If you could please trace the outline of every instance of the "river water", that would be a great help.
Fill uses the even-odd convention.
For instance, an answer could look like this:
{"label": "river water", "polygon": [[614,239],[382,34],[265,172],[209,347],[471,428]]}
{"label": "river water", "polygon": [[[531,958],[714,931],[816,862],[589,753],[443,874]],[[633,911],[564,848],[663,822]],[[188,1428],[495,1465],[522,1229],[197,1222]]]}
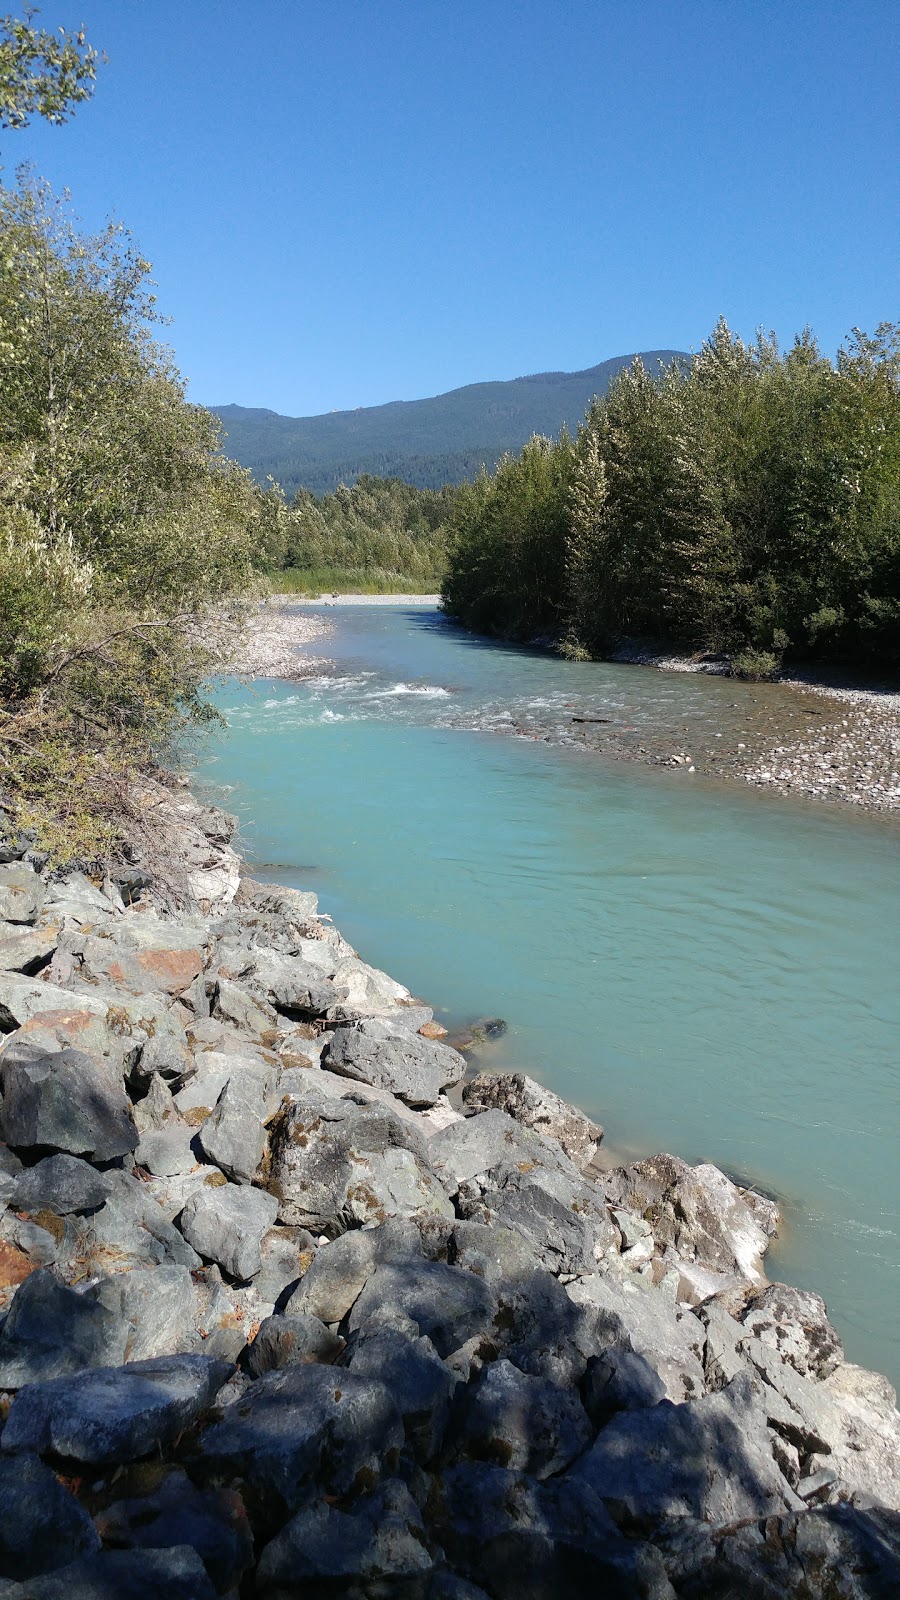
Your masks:
{"label": "river water", "polygon": [[900,995],[900,830],[895,821],[768,795],[733,782],[621,760],[579,746],[578,714],[609,718],[610,737],[651,750],[732,749],[757,721],[795,715],[791,692],[636,667],[566,663],[539,653],[476,642],[428,609],[413,606],[329,608],[334,634],[314,647],[334,664],[307,682],[225,683],[217,696],[228,725],[211,746],[202,771],[242,817],[244,850],[261,876],[311,887],[364,957],[404,982],[452,1026],[481,1015],[501,1015],[510,1031],[483,1053],[483,1065],[524,1069],[603,1122],[608,1146],[623,1159],[665,1148],[690,1160],[707,1159],[777,1195],[784,1207],[784,1234],[769,1258],[770,1274],[824,1293],[849,1358],[900,1379],[898,1178]]}

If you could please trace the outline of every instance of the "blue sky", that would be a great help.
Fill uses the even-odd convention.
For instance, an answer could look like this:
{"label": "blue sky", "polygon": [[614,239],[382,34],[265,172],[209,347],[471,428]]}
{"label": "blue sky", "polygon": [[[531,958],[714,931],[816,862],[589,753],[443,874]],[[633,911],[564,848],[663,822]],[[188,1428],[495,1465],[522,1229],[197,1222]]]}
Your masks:
{"label": "blue sky", "polygon": [[79,25],[109,54],[93,101],[62,129],[36,127],[0,140],[4,167],[28,158],[58,186],[67,185],[86,224],[113,214],[130,225],[153,264],[161,307],[174,319],[168,334],[195,400],[263,405],[297,415],[426,395],[480,379],[586,366],[635,348],[696,348],[721,312],[748,337],[760,323],[787,338],[809,321],[831,354],[850,327],[897,319],[899,6],[877,0],[309,0],[43,0],[42,23]]}

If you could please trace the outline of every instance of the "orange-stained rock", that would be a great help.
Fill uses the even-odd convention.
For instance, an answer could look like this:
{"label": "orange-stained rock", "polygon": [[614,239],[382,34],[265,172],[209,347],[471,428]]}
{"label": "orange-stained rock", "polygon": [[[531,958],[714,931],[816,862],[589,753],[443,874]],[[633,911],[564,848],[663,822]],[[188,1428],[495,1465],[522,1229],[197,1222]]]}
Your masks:
{"label": "orange-stained rock", "polygon": [[0,1239],[0,1288],[16,1287],[36,1269],[26,1254],[7,1241]]}
{"label": "orange-stained rock", "polygon": [[447,1035],[448,1030],[436,1021],[433,1020],[422,1025],[418,1030],[419,1034],[428,1039],[440,1039]]}

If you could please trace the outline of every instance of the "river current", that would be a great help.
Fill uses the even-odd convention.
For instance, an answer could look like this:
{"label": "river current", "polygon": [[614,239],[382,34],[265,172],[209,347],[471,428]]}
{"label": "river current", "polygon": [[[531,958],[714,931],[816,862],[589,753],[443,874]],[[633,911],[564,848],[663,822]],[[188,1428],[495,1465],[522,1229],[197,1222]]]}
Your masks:
{"label": "river current", "polygon": [[241,817],[243,848],[258,875],[309,887],[365,958],[407,984],[451,1027],[481,1015],[503,1016],[509,1032],[484,1050],[481,1065],[526,1070],[604,1123],[608,1150],[625,1159],[664,1148],[691,1160],[708,1159],[779,1197],[786,1225],[769,1258],[769,1274],[823,1293],[850,1359],[900,1378],[900,1229],[898,1225],[900,832],[895,821],[787,799],[693,773],[616,760],[579,746],[577,715],[608,718],[613,737],[681,751],[700,740],[737,740],[744,725],[788,700],[724,680],[614,665],[566,663],[539,653],[476,642],[429,609],[412,605],[329,608],[332,635],[311,648],[331,665],[303,683],[226,681],[217,694],[228,725],[209,748],[202,772]]}

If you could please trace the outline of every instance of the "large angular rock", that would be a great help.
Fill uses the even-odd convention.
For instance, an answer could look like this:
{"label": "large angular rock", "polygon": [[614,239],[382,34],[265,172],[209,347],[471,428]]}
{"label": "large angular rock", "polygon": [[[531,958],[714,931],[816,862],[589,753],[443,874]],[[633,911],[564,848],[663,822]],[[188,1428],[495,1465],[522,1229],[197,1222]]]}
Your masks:
{"label": "large angular rock", "polygon": [[350,1310],[377,1266],[386,1262],[413,1259],[422,1255],[421,1235],[413,1223],[402,1219],[390,1219],[381,1225],[347,1232],[319,1249],[284,1309],[292,1313],[307,1312],[330,1324],[339,1323]]}
{"label": "large angular rock", "polygon": [[266,1147],[265,1121],[275,1108],[272,1092],[277,1079],[277,1071],[260,1060],[233,1072],[223,1088],[211,1114],[201,1125],[198,1137],[205,1156],[236,1182],[249,1183],[257,1171]]}
{"label": "large angular rock", "polygon": [[235,970],[225,974],[237,978],[250,990],[282,1014],[302,1019],[321,1016],[346,996],[346,989],[337,986],[322,974],[321,970],[298,958],[261,947],[247,951],[247,959]]}
{"label": "large angular rock", "polygon": [[671,1247],[687,1268],[694,1262],[700,1270],[696,1299],[701,1300],[729,1282],[765,1284],[761,1260],[778,1225],[777,1207],[762,1197],[742,1193],[719,1169],[707,1163],[692,1167],[672,1155],[662,1154],[603,1175],[607,1196],[617,1205],[649,1221],[658,1250]]}
{"label": "large angular rock", "polygon": [[257,1593],[262,1596],[281,1596],[287,1593],[324,1592],[311,1586],[322,1584],[345,1586],[351,1584],[356,1592],[372,1593],[368,1585],[375,1582],[381,1594],[383,1585],[399,1585],[430,1572],[434,1561],[427,1548],[427,1537],[418,1508],[404,1483],[392,1479],[373,1494],[362,1496],[348,1512],[321,1501],[297,1513],[262,1553],[257,1574]]}
{"label": "large angular rock", "polygon": [[245,1367],[252,1377],[260,1377],[266,1372],[313,1362],[329,1364],[337,1358],[344,1348],[344,1340],[330,1330],[318,1319],[307,1314],[288,1314],[268,1316],[262,1323],[246,1354]]}
{"label": "large angular rock", "polygon": [[134,1150],[139,1138],[125,1090],[115,1082],[109,1070],[93,1058],[73,1049],[39,1055],[29,1062],[0,1061],[3,1089],[0,1130],[7,1143],[18,1149],[48,1148],[88,1156],[95,1161],[107,1161]]}
{"label": "large angular rock", "polygon": [[752,1386],[739,1379],[719,1393],[676,1406],[667,1400],[652,1408],[620,1412],[605,1426],[592,1448],[571,1471],[571,1480],[588,1484],[618,1520],[633,1531],[649,1530],[664,1518],[687,1517],[718,1524],[775,1515],[802,1507],[775,1463],[766,1427],[766,1417]]}
{"label": "large angular rock", "polygon": [[575,1303],[559,1280],[542,1270],[503,1280],[495,1287],[499,1305],[492,1337],[497,1351],[505,1355],[521,1371],[567,1386],[579,1385],[590,1359],[598,1354],[603,1342],[597,1332],[595,1310]]}
{"label": "large angular rock", "polygon": [[363,1329],[352,1337],[341,1363],[357,1375],[376,1378],[386,1385],[394,1399],[403,1422],[407,1442],[417,1459],[424,1463],[431,1461],[442,1444],[449,1416],[450,1403],[457,1381],[437,1353],[430,1339],[418,1334],[415,1324],[399,1312],[371,1328]]}
{"label": "large angular rock", "polygon": [[134,1153],[136,1165],[156,1177],[164,1178],[190,1173],[198,1164],[198,1157],[193,1148],[194,1130],[188,1125],[177,1120],[173,1120],[164,1127],[143,1132]]}
{"label": "large angular rock", "polygon": [[390,1021],[380,1018],[364,1018],[352,1026],[337,1028],[322,1064],[330,1071],[388,1091],[412,1107],[429,1107],[437,1101],[443,1090],[459,1082],[465,1073],[465,1060],[460,1054],[441,1044],[393,1026]]}
{"label": "large angular rock", "polygon": [[603,1129],[584,1114],[532,1079],[520,1073],[495,1073],[483,1072],[467,1083],[463,1090],[463,1101],[474,1112],[495,1109],[502,1110],[518,1122],[537,1131],[547,1138],[556,1140],[578,1169],[583,1171],[593,1160],[603,1136]]}
{"label": "large angular rock", "polygon": [[253,1542],[250,1527],[239,1496],[229,1489],[203,1491],[194,1486],[183,1470],[171,1469],[156,1488],[137,1497],[119,1500],[99,1513],[94,1520],[105,1541],[116,1548],[152,1552],[170,1545],[188,1546],[198,1553],[217,1592],[236,1591],[242,1575],[253,1561]]}
{"label": "large angular rock", "polygon": [[596,1332],[604,1345],[643,1356],[664,1383],[667,1395],[673,1401],[696,1399],[706,1391],[705,1376],[702,1363],[705,1341],[704,1327],[691,1311],[681,1311],[657,1289],[640,1279],[631,1284],[597,1274],[568,1285],[570,1298],[578,1304],[596,1311]]}
{"label": "large angular rock", "polygon": [[138,1361],[190,1351],[198,1342],[199,1305],[191,1274],[186,1265],[164,1264],[155,1267],[139,1268],[106,1279],[92,1290],[94,1297],[113,1312],[123,1326],[125,1334],[124,1361]]}
{"label": "large angular rock", "polygon": [[57,945],[58,929],[54,926],[43,928],[19,926],[4,929],[0,926],[0,971],[16,972],[28,975],[38,970],[52,954]]}
{"label": "large angular rock", "polygon": [[46,889],[42,880],[30,865],[21,860],[0,864],[0,922],[23,923],[32,923],[40,912],[46,897]]}
{"label": "large angular rock", "polygon": [[595,1428],[600,1430],[618,1411],[647,1409],[658,1404],[667,1397],[664,1383],[644,1356],[612,1348],[589,1360],[582,1387],[582,1396],[585,1409]]}
{"label": "large angular rock", "polygon": [[0,1388],[10,1389],[57,1378],[125,1359],[126,1331],[119,1316],[87,1295],[79,1294],[59,1282],[47,1268],[30,1274],[20,1285],[0,1331]]}
{"label": "large angular rock", "polygon": [[670,1541],[666,1553],[669,1572],[681,1600],[729,1600],[733,1595],[755,1600],[777,1600],[784,1595],[803,1600],[892,1600],[900,1591],[900,1526],[888,1514],[861,1510],[847,1503],[826,1508],[780,1516],[711,1532],[688,1525],[681,1537]]}
{"label": "large angular rock", "polygon": [[[523,1128],[504,1112],[493,1110],[475,1115],[438,1132],[430,1141],[429,1159],[450,1193],[455,1194],[463,1183],[494,1168],[534,1160],[538,1162],[553,1149],[533,1133]],[[560,1161],[566,1159],[557,1151]]]}
{"label": "large angular rock", "polygon": [[839,1366],[843,1359],[843,1348],[838,1335],[828,1319],[824,1301],[815,1293],[775,1283],[754,1297],[741,1319],[745,1329],[773,1349],[803,1376],[825,1378]]}
{"label": "large angular rock", "polygon": [[81,946],[82,971],[90,980],[135,994],[153,993],[179,996],[187,990],[203,969],[206,956],[207,933],[202,925],[182,927],[170,919],[159,920],[145,916],[116,922],[103,936],[92,935],[83,939]]}
{"label": "large angular rock", "polygon": [[61,1484],[54,1473],[34,1456],[26,1455],[16,1458],[0,1459],[0,1578],[24,1580],[68,1564],[81,1555],[99,1550],[100,1539],[87,1513]]}
{"label": "large angular rock", "polygon": [[72,1219],[76,1243],[71,1266],[77,1266],[77,1258],[89,1260],[95,1271],[118,1271],[167,1263],[186,1266],[192,1270],[200,1265],[200,1259],[154,1198],[149,1185],[122,1171],[111,1171],[105,1174],[111,1185],[109,1196],[101,1208],[87,1216]]}
{"label": "large angular rock", "polygon": [[217,1263],[231,1276],[240,1280],[249,1280],[260,1270],[262,1263],[260,1248],[262,1237],[275,1221],[278,1205],[272,1196],[258,1189],[226,1185],[199,1190],[188,1199],[181,1217],[181,1231],[198,1254]]}
{"label": "large angular rock", "polygon": [[102,1205],[110,1193],[110,1181],[87,1162],[68,1153],[45,1157],[34,1166],[23,1171],[15,1178],[9,1201],[16,1210],[33,1213],[48,1210],[59,1216],[90,1211]]}
{"label": "large angular rock", "polygon": [[281,1221],[332,1233],[396,1215],[454,1214],[448,1195],[430,1170],[424,1141],[416,1130],[388,1109],[377,1105],[356,1105],[352,1100],[310,1092],[292,1103],[271,1133],[270,1191],[278,1198]]}
{"label": "large angular rock", "polygon": [[134,1461],[169,1444],[206,1411],[233,1369],[228,1363],[189,1353],[152,1359],[29,1385],[15,1397],[0,1442],[5,1452],[33,1451],[53,1454],[89,1464],[106,1466]]}
{"label": "large angular rock", "polygon": [[587,1447],[595,1433],[576,1392],[540,1377],[524,1374],[503,1358],[487,1366],[477,1384],[469,1386],[461,1416],[453,1435],[458,1452],[471,1459],[485,1461],[541,1479],[563,1472]]}
{"label": "large angular rock", "polygon": [[449,1262],[476,1274],[493,1286],[523,1277],[529,1278],[539,1265],[538,1253],[519,1230],[494,1223],[490,1225],[463,1219],[454,1227],[449,1245]]}
{"label": "large angular rock", "polygon": [[456,1204],[462,1217],[496,1228],[509,1228],[519,1232],[536,1258],[550,1271],[569,1275],[594,1271],[604,1257],[615,1252],[617,1235],[604,1204],[601,1192],[584,1183],[575,1172],[527,1161],[511,1164],[500,1164],[473,1179],[460,1183]]}
{"label": "large angular rock", "polygon": [[558,1600],[562,1597],[591,1596],[612,1600],[676,1600],[659,1554],[651,1547],[623,1538],[600,1502],[586,1483],[569,1476],[544,1482],[494,1466],[463,1463],[444,1474],[426,1508],[431,1532],[455,1567],[480,1584],[496,1600]]}
{"label": "large angular rock", "polygon": [[372,1274],[350,1313],[349,1326],[352,1331],[378,1323],[380,1313],[400,1311],[414,1323],[420,1333],[429,1338],[440,1356],[445,1357],[458,1349],[469,1339],[490,1329],[497,1310],[497,1300],[490,1288],[473,1274],[437,1262],[415,1261],[382,1265]]}
{"label": "large angular rock", "polygon": [[186,1544],[168,1548],[140,1550],[106,1550],[83,1558],[54,1572],[28,1581],[27,1587],[8,1593],[22,1596],[20,1600],[164,1600],[216,1600],[216,1591],[197,1552]]}
{"label": "large angular rock", "polygon": [[[223,1050],[204,1050],[193,1058],[191,1075],[177,1090],[173,1097],[175,1108],[182,1116],[204,1109],[207,1114],[213,1110],[222,1092],[232,1077],[241,1076],[246,1072],[257,1074],[263,1070],[263,1061],[257,1053],[227,1052]],[[193,1119],[199,1124],[202,1119],[198,1117]]]}
{"label": "large angular rock", "polygon": [[[96,1020],[101,1029],[106,1022],[107,1004],[100,997],[63,989],[35,978],[11,972],[0,972],[0,1027],[5,1031],[20,1028],[40,1018],[46,1027],[52,1028],[57,1021],[87,1013]],[[8,1043],[4,1050],[4,1056],[9,1048]]]}
{"label": "large angular rock", "polygon": [[247,988],[229,979],[221,978],[217,982],[212,1011],[213,1017],[232,1023],[242,1033],[264,1045],[274,1042],[278,1024],[277,1012],[261,998],[256,998]]}
{"label": "large angular rock", "polygon": [[395,1463],[403,1443],[403,1429],[397,1409],[386,1387],[378,1381],[329,1367],[306,1365],[269,1373],[257,1380],[242,1398],[226,1409],[221,1421],[204,1431],[199,1444],[199,1461],[210,1473],[240,1477],[255,1496],[261,1516],[277,1520],[278,1512],[295,1510],[312,1494],[344,1495],[360,1482],[374,1482]]}

